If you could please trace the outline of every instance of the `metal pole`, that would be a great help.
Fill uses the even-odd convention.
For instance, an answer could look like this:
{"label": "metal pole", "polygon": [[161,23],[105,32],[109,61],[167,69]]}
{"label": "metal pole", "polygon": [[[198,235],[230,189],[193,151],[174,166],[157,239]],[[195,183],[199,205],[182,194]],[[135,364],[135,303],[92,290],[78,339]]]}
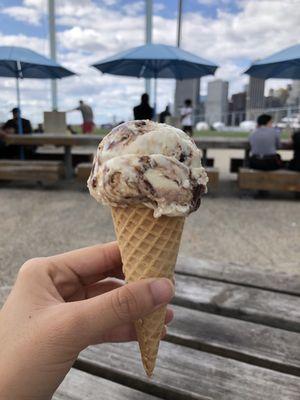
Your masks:
{"label": "metal pole", "polygon": [[[48,0],[49,22],[49,34],[50,54],[50,58],[54,61],[56,61],[56,37],[55,16],[55,0]],[[52,111],[57,110],[57,83],[56,79],[52,79],[51,81],[51,85],[52,107]]]}
{"label": "metal pole", "polygon": [[[21,73],[21,67],[20,62],[17,62],[17,66],[18,70],[16,80],[16,87],[17,97],[18,117],[18,132],[21,136],[23,133],[22,119],[21,110],[20,89],[19,84],[19,77]],[[25,156],[24,151],[24,147],[22,146],[20,146],[20,159],[23,160],[24,160]]]}
{"label": "metal pole", "polygon": [[178,0],[178,8],[177,25],[177,47],[180,47],[181,43],[181,39],[182,21],[182,5],[183,1],[182,0]]}
{"label": "metal pole", "polygon": [[[181,97],[182,97],[181,93],[184,88],[182,82],[176,80],[176,86],[174,96],[174,114],[178,119],[180,115],[180,107],[182,106],[181,101]],[[181,43],[182,20],[182,14],[183,2],[182,0],[178,0],[178,4],[177,25],[177,40],[176,38],[177,47],[180,47]]]}
{"label": "metal pole", "polygon": [[18,128],[19,134],[23,134],[23,129],[22,122],[21,117],[22,119],[21,112],[21,108],[20,91],[19,80],[22,76],[22,69],[20,61],[17,61],[17,73],[16,82],[17,98],[18,116]]}
{"label": "metal pole", "polygon": [[[146,10],[146,24],[145,39],[145,43],[148,44],[152,43],[152,19],[153,9],[152,0],[145,0]],[[151,79],[145,79],[145,92],[148,93],[149,97],[151,96]]]}
{"label": "metal pole", "polygon": [[157,79],[155,76],[154,81],[154,120],[157,121]]}

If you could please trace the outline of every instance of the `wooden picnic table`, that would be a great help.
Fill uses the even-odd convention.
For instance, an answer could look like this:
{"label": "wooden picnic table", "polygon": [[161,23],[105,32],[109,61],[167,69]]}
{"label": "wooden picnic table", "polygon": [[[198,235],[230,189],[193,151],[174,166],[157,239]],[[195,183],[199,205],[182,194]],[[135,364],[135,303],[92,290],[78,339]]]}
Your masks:
{"label": "wooden picnic table", "polygon": [[237,400],[300,400],[300,275],[277,274],[271,270],[230,264],[226,265],[219,263],[180,257],[177,264],[176,287],[176,296],[174,300],[175,319],[168,330],[167,340],[161,343],[157,364],[153,378],[149,380],[144,374],[141,363],[137,343],[119,344],[107,344],[92,346],[81,353],[74,367],[54,396],[54,400],[97,399],[157,399],[180,400],[184,399]]}
{"label": "wooden picnic table", "polygon": [[[34,134],[30,135],[8,135],[5,140],[7,145],[37,145],[35,146],[51,145],[64,147],[64,158],[66,177],[69,178],[73,175],[72,162],[72,157],[71,148],[74,146],[93,146],[95,149],[104,136],[97,135],[88,135],[78,134],[74,135],[40,134]],[[198,147],[202,149],[204,162],[206,161],[208,149],[241,149],[245,151],[245,159],[247,159],[249,155],[249,143],[247,138],[236,138],[214,137],[198,137],[194,139]],[[282,140],[280,149],[285,150],[290,150],[290,142],[287,140]]]}
{"label": "wooden picnic table", "polygon": [[54,395],[54,400],[95,400],[99,399],[108,400],[162,400],[300,400],[300,275],[274,272],[270,269],[234,264],[227,264],[184,257],[179,257],[176,269],[176,295],[173,302],[175,318],[169,328],[166,340],[161,343],[156,367],[152,380],[146,377],[141,364],[137,343],[105,344],[90,347],[82,352],[74,366]]}

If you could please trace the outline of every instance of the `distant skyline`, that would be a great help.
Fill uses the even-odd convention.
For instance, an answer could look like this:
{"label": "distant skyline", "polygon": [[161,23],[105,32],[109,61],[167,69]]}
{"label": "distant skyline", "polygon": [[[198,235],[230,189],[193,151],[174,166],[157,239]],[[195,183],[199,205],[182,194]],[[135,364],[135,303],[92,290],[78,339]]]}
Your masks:
{"label": "distant skyline", "polygon": [[[111,121],[114,114],[118,120],[132,118],[131,109],[137,103],[144,88],[144,80],[103,75],[88,66],[94,62],[129,47],[144,44],[145,12],[144,0],[58,0],[56,5],[57,23],[57,39],[58,61],[80,75],[58,82],[59,110],[75,108],[79,99],[86,100],[94,108],[97,123]],[[183,15],[182,47],[187,50],[216,62],[220,67],[216,74],[217,78],[228,80],[231,94],[242,90],[248,79],[242,72],[247,68],[252,61],[299,42],[300,34],[300,13],[299,0],[238,0],[184,0]],[[0,33],[1,45],[18,45],[30,48],[46,55],[49,55],[48,35],[47,0],[0,0]],[[176,45],[177,0],[153,0],[154,7],[153,30],[153,42]],[[42,110],[50,110],[50,82],[25,80],[21,83],[23,112],[35,122],[42,121]],[[0,120],[6,119],[9,115],[8,111],[15,105],[15,83],[13,79],[0,78]],[[164,108],[165,104],[173,101],[174,80],[160,80],[158,84],[158,110]],[[276,88],[285,85],[288,81],[269,80],[266,86],[266,92],[271,87]],[[67,116],[70,123],[80,123],[80,114],[75,112]],[[205,95],[208,81],[215,78],[210,77],[202,79],[201,94]]]}

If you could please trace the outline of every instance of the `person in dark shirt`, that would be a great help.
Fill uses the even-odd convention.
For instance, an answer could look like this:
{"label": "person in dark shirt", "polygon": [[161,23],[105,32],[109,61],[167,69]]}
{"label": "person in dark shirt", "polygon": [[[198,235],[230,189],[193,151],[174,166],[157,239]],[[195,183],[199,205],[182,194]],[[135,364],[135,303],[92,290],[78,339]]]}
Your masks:
{"label": "person in dark shirt", "polygon": [[144,93],[141,97],[141,103],[133,109],[134,117],[135,120],[143,120],[145,119],[152,120],[154,115],[154,110],[149,104],[149,97],[147,93]]}
{"label": "person in dark shirt", "polygon": [[[3,126],[2,129],[9,134],[11,133],[16,134],[20,133],[19,130],[18,119],[19,113],[19,109],[14,107],[11,111],[13,115],[13,118],[8,120]],[[24,118],[21,118],[23,131],[22,133],[25,134],[29,134],[33,132],[32,127],[30,121]]]}
{"label": "person in dark shirt", "polygon": [[298,130],[294,132],[292,136],[292,144],[294,152],[293,157],[289,164],[289,169],[297,171],[300,171],[300,130]]}
{"label": "person in dark shirt", "polygon": [[[5,136],[12,134],[19,134],[19,127],[18,123],[19,109],[14,107],[11,111],[13,115],[13,118],[8,120],[0,129],[0,158],[11,159],[20,158],[20,146],[14,145],[6,145],[5,140]],[[23,134],[30,134],[33,132],[32,127],[30,121],[24,118],[21,118]],[[30,158],[34,157],[35,146],[24,146],[24,152],[25,158]]]}
{"label": "person in dark shirt", "polygon": [[159,122],[161,123],[165,123],[167,117],[170,116],[171,116],[171,114],[169,110],[169,106],[166,106],[165,110],[164,111],[160,113],[159,118]]}

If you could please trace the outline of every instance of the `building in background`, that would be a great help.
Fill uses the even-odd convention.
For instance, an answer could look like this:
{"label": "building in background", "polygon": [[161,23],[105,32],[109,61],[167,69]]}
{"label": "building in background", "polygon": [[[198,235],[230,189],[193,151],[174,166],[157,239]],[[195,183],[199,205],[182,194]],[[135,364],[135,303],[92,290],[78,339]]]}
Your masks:
{"label": "building in background", "polygon": [[218,79],[208,83],[207,92],[207,97],[205,107],[205,121],[210,125],[216,122],[220,122],[227,123],[228,111],[228,86],[229,86],[228,82]]}
{"label": "building in background", "polygon": [[246,91],[238,93],[232,95],[231,100],[229,104],[229,111],[227,123],[228,125],[239,126],[240,123],[246,119]]}
{"label": "building in background", "polygon": [[176,83],[175,95],[174,110],[174,116],[178,118],[180,117],[180,108],[184,106],[184,101],[191,98],[196,115],[199,113],[200,91],[200,79],[187,79],[181,81],[177,80]]}
{"label": "building in background", "polygon": [[294,80],[291,86],[291,88],[288,99],[287,100],[287,104],[290,106],[299,106],[300,104],[300,80]]}
{"label": "building in background", "polygon": [[256,120],[259,114],[261,114],[262,110],[264,107],[264,98],[265,80],[257,78],[251,77],[249,79],[249,83],[247,86],[246,109],[246,120]]}
{"label": "building in background", "polygon": [[267,108],[279,108],[283,106],[284,106],[285,102],[284,98],[281,96],[281,92],[278,91],[273,89],[270,89],[268,94],[269,95],[265,97],[264,102],[264,107]]}

